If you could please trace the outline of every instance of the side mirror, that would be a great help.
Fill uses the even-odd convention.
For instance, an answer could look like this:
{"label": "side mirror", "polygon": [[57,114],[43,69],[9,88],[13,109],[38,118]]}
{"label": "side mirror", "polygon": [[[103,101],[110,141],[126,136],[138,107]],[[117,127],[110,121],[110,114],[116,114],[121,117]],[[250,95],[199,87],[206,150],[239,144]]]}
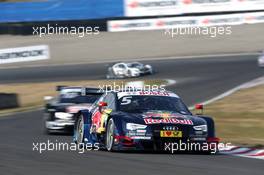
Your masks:
{"label": "side mirror", "polygon": [[105,102],[99,102],[98,105],[99,107],[103,107],[109,105]]}
{"label": "side mirror", "polygon": [[108,105],[106,102],[99,102],[98,104],[99,108],[99,112],[102,113],[102,108]]}
{"label": "side mirror", "polygon": [[53,99],[53,97],[51,96],[44,96],[43,99],[45,101],[49,101]]}
{"label": "side mirror", "polygon": [[195,109],[201,111],[196,114],[198,115],[202,115],[203,114],[203,110],[204,108],[203,104],[196,104],[195,107]]}

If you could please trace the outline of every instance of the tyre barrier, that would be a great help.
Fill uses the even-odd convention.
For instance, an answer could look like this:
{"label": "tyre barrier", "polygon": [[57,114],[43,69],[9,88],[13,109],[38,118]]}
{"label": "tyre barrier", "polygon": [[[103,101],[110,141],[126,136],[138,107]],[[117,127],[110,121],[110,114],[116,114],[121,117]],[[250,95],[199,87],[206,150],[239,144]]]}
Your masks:
{"label": "tyre barrier", "polygon": [[19,107],[18,96],[17,94],[13,93],[0,93],[0,110],[3,109],[14,108]]}

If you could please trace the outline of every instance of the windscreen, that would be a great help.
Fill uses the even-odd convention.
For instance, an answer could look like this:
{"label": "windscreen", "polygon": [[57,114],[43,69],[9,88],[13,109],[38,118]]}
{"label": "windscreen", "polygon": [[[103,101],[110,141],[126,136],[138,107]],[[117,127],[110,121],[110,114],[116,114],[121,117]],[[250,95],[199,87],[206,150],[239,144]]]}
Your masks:
{"label": "windscreen", "polygon": [[175,112],[183,114],[190,114],[189,110],[188,109],[184,103],[182,102],[180,98],[173,97],[159,96],[124,96],[118,100],[119,107],[120,111],[135,113],[139,113],[152,110],[166,111]]}
{"label": "windscreen", "polygon": [[131,67],[136,68],[141,68],[142,66],[142,64],[138,63],[131,63],[127,64],[127,66],[133,68]]}

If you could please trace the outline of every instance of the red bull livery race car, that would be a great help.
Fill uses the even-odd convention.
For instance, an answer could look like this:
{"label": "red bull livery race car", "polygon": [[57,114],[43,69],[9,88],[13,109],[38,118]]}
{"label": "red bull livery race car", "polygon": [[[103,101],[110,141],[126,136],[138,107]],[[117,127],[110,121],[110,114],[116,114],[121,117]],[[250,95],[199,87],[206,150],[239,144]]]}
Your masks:
{"label": "red bull livery race car", "polygon": [[[217,145],[219,140],[215,135],[215,131],[214,122],[212,118],[200,115],[193,115],[188,109],[179,96],[172,92],[168,91],[137,91],[123,90],[125,91],[111,92],[104,93],[94,104],[91,110],[84,110],[80,111],[76,119],[74,133],[74,140],[78,145],[91,144],[95,144],[101,148],[110,151],[135,150],[161,150],[168,151],[175,148],[170,147],[180,143],[190,144],[193,143],[201,145]],[[202,109],[202,105],[198,105],[198,109]],[[211,151],[212,147],[206,151]]]}

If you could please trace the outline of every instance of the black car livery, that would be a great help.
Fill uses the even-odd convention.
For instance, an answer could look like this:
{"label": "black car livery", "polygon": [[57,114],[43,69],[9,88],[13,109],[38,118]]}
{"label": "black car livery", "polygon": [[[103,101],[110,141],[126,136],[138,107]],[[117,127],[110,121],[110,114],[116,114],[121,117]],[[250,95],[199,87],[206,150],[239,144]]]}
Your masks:
{"label": "black car livery", "polygon": [[53,132],[68,132],[73,130],[74,123],[76,114],[81,110],[85,109],[89,109],[91,106],[102,94],[97,88],[70,87],[69,87],[58,87],[59,94],[56,98],[52,99],[48,99],[48,102],[46,103],[44,116],[45,124],[45,129],[48,133]]}

